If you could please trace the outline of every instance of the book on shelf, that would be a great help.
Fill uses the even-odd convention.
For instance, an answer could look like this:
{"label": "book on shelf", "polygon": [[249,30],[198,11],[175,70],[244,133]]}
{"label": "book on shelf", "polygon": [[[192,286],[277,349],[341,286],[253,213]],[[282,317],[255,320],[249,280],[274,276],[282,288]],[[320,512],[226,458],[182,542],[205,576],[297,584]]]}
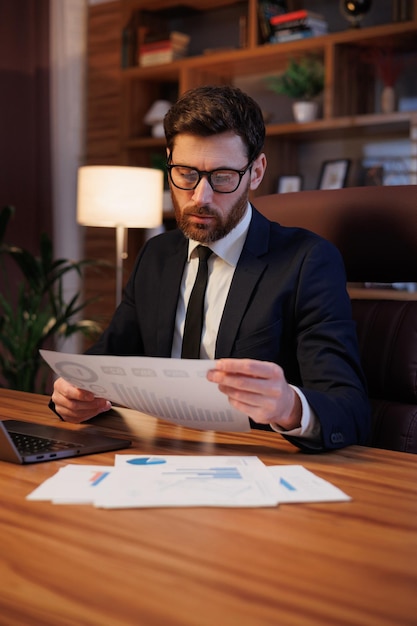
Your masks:
{"label": "book on shelf", "polygon": [[324,35],[328,32],[328,24],[324,17],[318,14],[305,10],[300,10],[280,16],[271,17],[271,32],[270,42],[273,43],[302,39],[308,37]]}
{"label": "book on shelf", "polygon": [[155,52],[142,54],[139,59],[139,64],[141,67],[145,67],[162,64],[169,63],[174,61],[185,57],[186,55],[174,51],[169,49],[168,49]]}
{"label": "book on shelf", "polygon": [[271,17],[270,20],[271,26],[275,27],[275,28],[282,24],[293,22],[306,20],[308,18],[317,20],[321,21],[325,21],[324,15],[305,9],[301,9],[295,11],[289,12]]}
{"label": "book on shelf", "polygon": [[328,33],[328,25],[326,21],[319,21],[312,19],[305,18],[307,19],[300,21],[289,22],[284,24],[281,24],[277,27],[271,27],[271,35],[278,33],[289,30],[290,29],[311,28],[323,34]]}
{"label": "book on shelf", "polygon": [[269,41],[272,31],[270,19],[275,16],[280,15],[286,12],[287,2],[284,0],[258,0],[258,16],[260,36],[263,43]]}
{"label": "book on shelf", "polygon": [[307,38],[319,36],[325,33],[321,32],[316,32],[314,29],[308,28],[301,29],[284,31],[275,34],[271,36],[270,41],[272,43],[281,43],[299,40]]}
{"label": "book on shelf", "polygon": [[171,62],[177,59],[183,58],[187,55],[190,36],[176,31],[172,31],[169,36],[158,39],[154,39],[148,40],[145,38],[138,48],[138,61],[140,66],[145,66],[154,65]]}

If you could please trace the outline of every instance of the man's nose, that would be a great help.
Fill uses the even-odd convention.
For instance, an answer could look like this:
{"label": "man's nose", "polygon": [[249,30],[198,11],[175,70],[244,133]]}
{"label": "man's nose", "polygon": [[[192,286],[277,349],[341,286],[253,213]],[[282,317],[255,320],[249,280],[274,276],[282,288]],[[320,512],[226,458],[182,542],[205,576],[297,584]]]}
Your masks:
{"label": "man's nose", "polygon": [[213,194],[213,190],[208,181],[207,177],[203,176],[194,190],[193,195],[193,201],[198,205],[203,205],[208,203],[212,200]]}

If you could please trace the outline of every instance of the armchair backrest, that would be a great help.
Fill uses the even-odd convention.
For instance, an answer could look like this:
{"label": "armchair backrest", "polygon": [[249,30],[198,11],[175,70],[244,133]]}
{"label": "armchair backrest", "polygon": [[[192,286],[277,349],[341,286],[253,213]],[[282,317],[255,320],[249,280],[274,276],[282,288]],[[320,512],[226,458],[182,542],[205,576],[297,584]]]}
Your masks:
{"label": "armchair backrest", "polygon": [[[417,283],[417,185],[407,186],[345,188],[341,189],[298,192],[257,197],[254,202],[257,209],[271,220],[287,226],[297,226],[306,228],[326,238],[338,247],[343,256],[348,282],[374,282],[381,283],[410,282]],[[362,363],[367,380],[373,416],[373,423],[370,446],[417,453],[417,293],[416,300],[360,299],[352,300],[352,313],[356,323]]]}
{"label": "armchair backrest", "polygon": [[333,190],[306,191],[257,197],[254,201],[256,208],[270,219],[283,225],[304,227],[320,235],[334,243],[339,249],[344,259],[348,282],[417,282],[417,185],[402,186],[356,187]]}

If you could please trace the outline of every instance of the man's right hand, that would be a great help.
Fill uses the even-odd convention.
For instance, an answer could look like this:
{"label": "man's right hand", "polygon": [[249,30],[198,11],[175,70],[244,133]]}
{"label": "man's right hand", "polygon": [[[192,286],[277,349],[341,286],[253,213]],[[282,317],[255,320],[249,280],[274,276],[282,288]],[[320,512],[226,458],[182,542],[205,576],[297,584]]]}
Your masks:
{"label": "man's right hand", "polygon": [[101,413],[111,409],[111,404],[107,399],[95,397],[93,393],[89,391],[77,388],[62,378],[58,378],[54,384],[54,390],[52,396],[52,400],[55,405],[55,410],[64,421],[75,423],[81,423]]}

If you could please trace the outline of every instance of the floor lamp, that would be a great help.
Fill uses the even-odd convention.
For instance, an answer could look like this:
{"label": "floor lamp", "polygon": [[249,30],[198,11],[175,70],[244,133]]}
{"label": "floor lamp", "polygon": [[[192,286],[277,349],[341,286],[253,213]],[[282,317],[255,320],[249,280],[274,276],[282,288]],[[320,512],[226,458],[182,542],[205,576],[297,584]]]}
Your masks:
{"label": "floor lamp", "polygon": [[125,166],[84,166],[79,168],[78,173],[77,208],[77,222],[82,225],[100,227],[112,227],[116,229],[116,307],[120,303],[122,295],[123,273],[123,261],[127,256],[127,228],[156,228],[162,224],[163,172],[157,169]]}

